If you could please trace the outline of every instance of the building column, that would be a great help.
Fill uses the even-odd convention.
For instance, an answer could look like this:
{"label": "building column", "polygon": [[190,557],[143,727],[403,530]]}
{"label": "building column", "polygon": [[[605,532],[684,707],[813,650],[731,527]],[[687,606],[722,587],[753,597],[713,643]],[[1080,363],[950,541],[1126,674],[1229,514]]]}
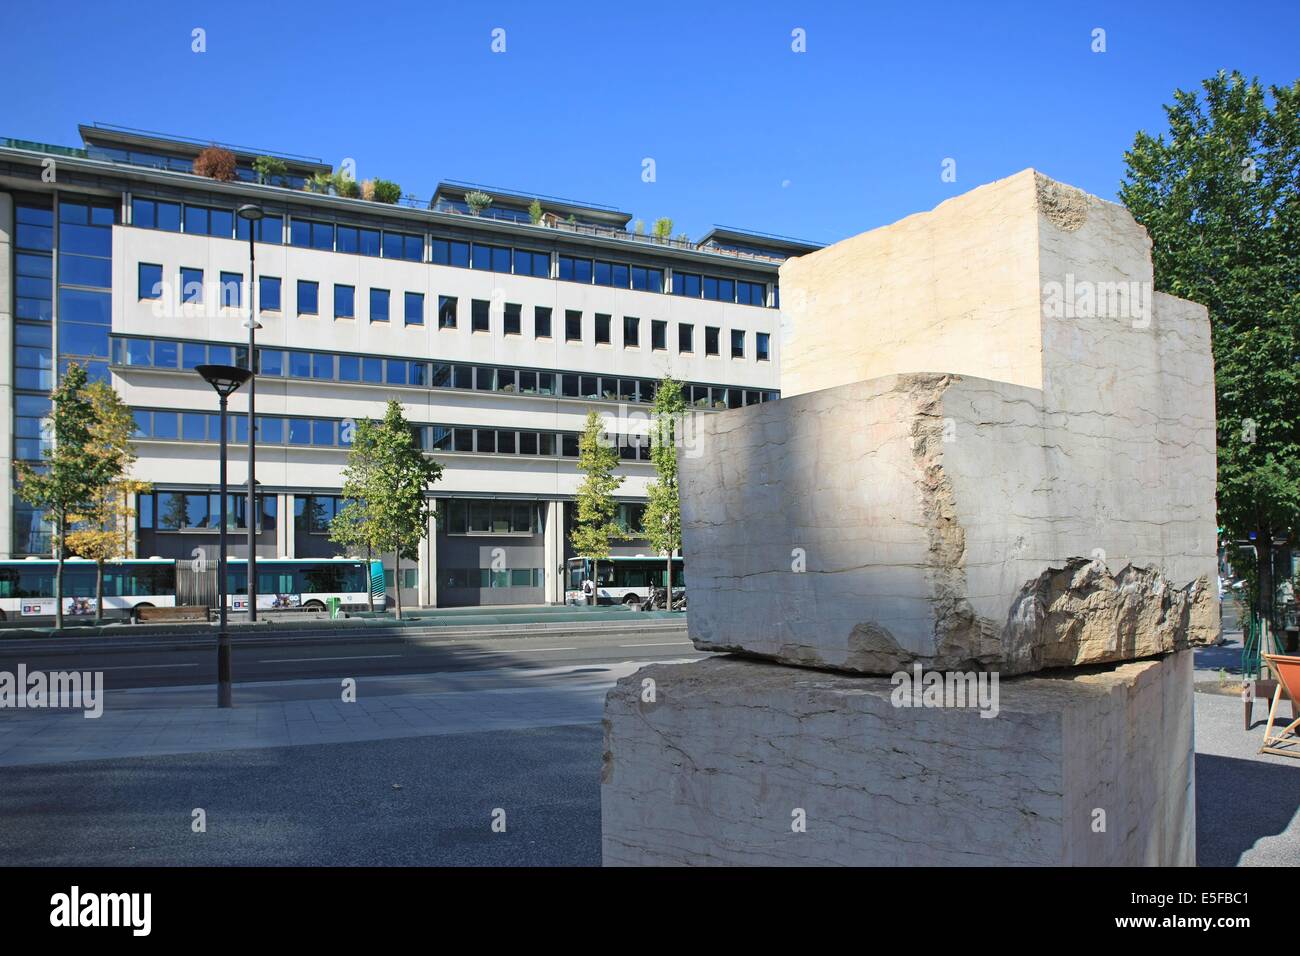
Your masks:
{"label": "building column", "polygon": [[563,604],[565,583],[563,570],[564,560],[564,513],[565,503],[561,501],[548,501],[544,537],[544,558],[545,562],[544,575],[546,602],[553,604]]}
{"label": "building column", "polygon": [[13,299],[13,279],[11,271],[14,224],[14,204],[11,194],[0,192],[0,358],[0,405],[3,409],[0,419],[0,557],[7,558],[12,556],[13,536],[13,445],[14,403],[12,378],[14,326],[11,310]]}
{"label": "building column", "polygon": [[294,520],[295,495],[287,493],[278,495],[277,513],[279,517],[277,523],[277,556],[296,558],[296,542],[295,538],[296,528]]}
{"label": "building column", "polygon": [[428,520],[427,534],[419,550],[419,601],[423,607],[437,607],[437,529],[436,514],[431,514]]}

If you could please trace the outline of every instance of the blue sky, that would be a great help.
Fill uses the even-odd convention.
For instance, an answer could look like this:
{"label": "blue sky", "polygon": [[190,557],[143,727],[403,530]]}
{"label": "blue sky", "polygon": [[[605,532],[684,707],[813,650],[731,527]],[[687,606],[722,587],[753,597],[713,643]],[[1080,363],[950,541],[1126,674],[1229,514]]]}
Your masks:
{"label": "blue sky", "polygon": [[[72,1],[10,9],[0,48],[12,84],[0,110],[0,135],[77,146],[76,123],[99,121],[341,161],[355,158],[359,178],[384,177],[425,198],[444,177],[613,205],[648,221],[666,215],[694,238],[715,223],[831,242],[932,206],[953,194],[1031,166],[1104,197],[1113,198],[1122,174],[1122,155],[1137,129],[1163,130],[1162,103],[1223,67],[1283,84],[1300,77],[1300,4],[1291,2],[1165,4],[1129,3],[1008,3],[734,2],[469,3],[111,3]],[[940,181],[941,162],[956,159],[957,183]],[[191,30],[206,30],[206,53],[192,53]],[[1106,30],[1106,53],[1091,52],[1091,32]],[[792,29],[806,30],[806,53],[792,52]],[[656,182],[642,182],[642,162],[654,158]],[[505,30],[505,53],[490,50],[495,28]]]}

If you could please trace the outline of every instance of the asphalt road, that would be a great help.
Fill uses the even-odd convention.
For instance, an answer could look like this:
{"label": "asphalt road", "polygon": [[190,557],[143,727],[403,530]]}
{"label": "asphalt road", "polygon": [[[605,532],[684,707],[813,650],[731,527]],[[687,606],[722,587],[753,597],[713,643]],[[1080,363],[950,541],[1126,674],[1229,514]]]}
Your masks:
{"label": "asphalt road", "polygon": [[[0,777],[0,865],[205,865],[476,865],[599,865],[601,730],[596,724],[349,743],[93,761],[6,770]],[[194,809],[206,813],[206,833],[192,831]],[[493,831],[494,811],[504,811],[505,832]]]}
{"label": "asphalt road", "polygon": [[[353,641],[324,643],[302,638],[266,643],[234,643],[231,672],[236,683],[300,680],[344,675],[354,677],[481,670],[504,667],[547,668],[569,665],[676,659],[696,653],[682,630],[666,633],[644,632],[610,632],[479,639],[358,635]],[[20,662],[30,671],[102,671],[107,690],[141,687],[186,686],[216,681],[216,646],[176,649],[153,648],[145,649],[108,648],[71,654],[62,653],[20,652],[0,646],[0,670],[14,671]]]}

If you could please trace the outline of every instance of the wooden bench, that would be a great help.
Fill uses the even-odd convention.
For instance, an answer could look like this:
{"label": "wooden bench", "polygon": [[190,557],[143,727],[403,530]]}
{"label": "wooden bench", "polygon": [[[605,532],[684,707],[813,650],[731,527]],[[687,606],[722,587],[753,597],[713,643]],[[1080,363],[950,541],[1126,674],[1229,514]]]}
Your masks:
{"label": "wooden bench", "polygon": [[191,621],[207,622],[209,618],[209,609],[205,606],[177,606],[175,607],[137,607],[133,609],[133,616],[138,623]]}

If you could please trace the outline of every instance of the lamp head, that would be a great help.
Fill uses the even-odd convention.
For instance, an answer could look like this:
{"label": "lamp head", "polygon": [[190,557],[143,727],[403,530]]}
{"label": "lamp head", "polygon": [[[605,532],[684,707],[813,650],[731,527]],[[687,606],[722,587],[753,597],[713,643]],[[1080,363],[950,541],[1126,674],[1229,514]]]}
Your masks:
{"label": "lamp head", "polygon": [[253,204],[242,204],[237,209],[237,215],[241,218],[251,222],[261,220],[264,216],[264,211],[259,205]]}
{"label": "lamp head", "polygon": [[238,366],[207,364],[197,365],[195,370],[216,390],[220,397],[224,399],[234,392],[246,381],[250,378],[252,373],[249,369]]}

